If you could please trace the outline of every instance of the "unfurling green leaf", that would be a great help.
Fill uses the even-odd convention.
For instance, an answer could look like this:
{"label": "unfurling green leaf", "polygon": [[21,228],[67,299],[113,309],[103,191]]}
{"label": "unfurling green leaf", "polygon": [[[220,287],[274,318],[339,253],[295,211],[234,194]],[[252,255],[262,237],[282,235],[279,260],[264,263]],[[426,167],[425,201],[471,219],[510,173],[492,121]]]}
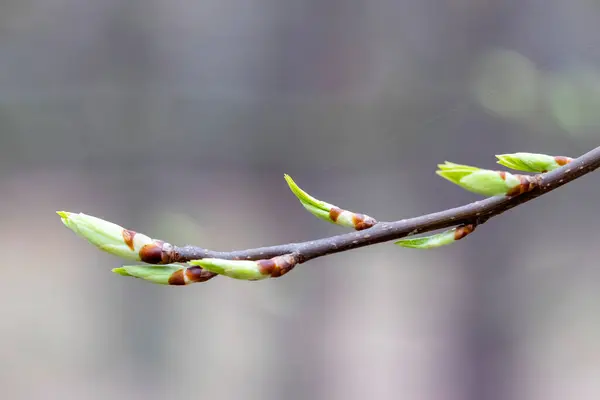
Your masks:
{"label": "unfurling green leaf", "polygon": [[81,213],[77,214],[63,211],[56,211],[65,226],[101,250],[128,260],[142,261],[154,264],[158,264],[163,263],[162,256],[173,248],[169,243],[155,240],[143,234],[130,230],[124,228],[111,222],[95,217]]}
{"label": "unfurling green leaf", "polygon": [[167,285],[174,285],[178,286],[187,285],[194,283],[205,282],[216,275],[197,266],[188,267],[176,264],[168,264],[164,265],[140,265],[122,266],[111,271],[123,276],[133,277],[148,281],[156,284]]}
{"label": "unfurling green leaf", "polygon": [[316,199],[301,189],[293,180],[288,174],[284,174],[284,178],[288,184],[289,188],[293,192],[303,205],[309,205],[320,210],[328,212],[334,206],[330,204],[320,200]]}
{"label": "unfurling green leaf", "polygon": [[293,180],[289,175],[285,174],[284,177],[291,190],[301,203],[305,209],[318,218],[326,221],[332,223],[357,230],[361,230],[369,228],[376,224],[376,220],[369,216],[348,211],[323,201],[316,199],[301,189]]}
{"label": "unfurling green leaf", "polygon": [[454,242],[454,229],[452,229],[441,233],[423,237],[414,238],[402,239],[394,243],[395,244],[403,247],[421,249],[428,249],[440,247],[450,244]]}
{"label": "unfurling green leaf", "polygon": [[124,266],[112,269],[113,272],[123,276],[128,276],[137,278],[157,284],[165,285],[169,285],[169,279],[177,272],[186,269],[183,266],[175,264],[169,264],[165,265],[138,265]]}
{"label": "unfurling green leaf", "polygon": [[515,170],[536,173],[543,173],[551,171],[560,167],[572,161],[570,157],[553,156],[542,154],[519,152],[518,153],[497,155],[498,160],[497,163]]}
{"label": "unfurling green leaf", "polygon": [[81,213],[77,214],[63,211],[56,212],[61,218],[64,225],[96,247],[107,252],[123,258],[137,261],[141,260],[139,252],[143,246],[152,244],[153,240],[147,236],[139,233],[130,234],[131,232],[116,224],[91,216]]}
{"label": "unfurling green leaf", "polygon": [[479,168],[470,166],[457,164],[446,161],[444,164],[439,164],[438,166],[439,170],[435,172],[442,177],[455,184],[460,185],[460,180],[476,171],[480,170]]}
{"label": "unfurling green leaf", "polygon": [[472,172],[480,170],[480,168],[472,166],[453,163],[446,160],[444,164],[439,164],[438,167],[441,170],[453,170],[460,171],[458,170],[470,171]]}
{"label": "unfurling green leaf", "polygon": [[394,243],[395,244],[403,247],[421,249],[430,249],[445,246],[454,243],[454,242],[463,238],[469,234],[475,229],[473,224],[468,225],[463,225],[444,232],[428,236],[415,238],[402,239]]}
{"label": "unfurling green leaf", "polygon": [[297,262],[296,258],[290,254],[286,254],[269,259],[264,259],[255,261],[245,260],[231,260],[208,258],[190,261],[190,264],[198,266],[207,271],[236,279],[245,280],[260,280],[272,277],[274,278],[282,276],[294,268]]}
{"label": "unfurling green leaf", "polygon": [[513,175],[509,173],[502,175],[496,171],[486,170],[480,170],[466,176],[461,180],[461,186],[466,189],[485,196],[493,196],[506,194],[521,183],[519,179]]}
{"label": "unfurling green leaf", "polygon": [[446,162],[447,163],[438,165],[439,169],[436,173],[442,177],[466,190],[470,191],[474,193],[486,196],[509,195],[513,195],[522,193],[532,189],[535,184],[534,180],[530,177],[521,175],[514,175],[506,172],[487,170],[469,166]]}
{"label": "unfurling green leaf", "polygon": [[245,280],[261,280],[271,277],[268,275],[262,273],[259,265],[256,261],[238,260],[229,260],[208,258],[190,261],[190,264],[198,266],[208,271],[221,275],[236,279]]}

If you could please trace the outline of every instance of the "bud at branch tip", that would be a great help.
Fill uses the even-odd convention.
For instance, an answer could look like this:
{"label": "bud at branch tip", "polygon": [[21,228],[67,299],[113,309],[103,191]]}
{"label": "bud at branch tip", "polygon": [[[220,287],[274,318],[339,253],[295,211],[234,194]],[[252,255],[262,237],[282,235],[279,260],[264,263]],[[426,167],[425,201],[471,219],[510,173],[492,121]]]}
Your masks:
{"label": "bud at branch tip", "polygon": [[298,199],[306,210],[317,217],[328,222],[357,230],[363,230],[373,226],[378,222],[373,218],[366,215],[344,210],[336,206],[317,199],[313,197],[301,189],[293,180],[289,175],[285,174],[284,177],[290,189]]}
{"label": "bud at branch tip", "polygon": [[63,211],[56,211],[64,225],[78,235],[101,250],[125,259],[130,260],[141,261],[152,264],[166,264],[173,258],[173,246],[162,241],[153,239],[145,235],[122,227],[118,225],[99,218],[81,213],[74,213]]}

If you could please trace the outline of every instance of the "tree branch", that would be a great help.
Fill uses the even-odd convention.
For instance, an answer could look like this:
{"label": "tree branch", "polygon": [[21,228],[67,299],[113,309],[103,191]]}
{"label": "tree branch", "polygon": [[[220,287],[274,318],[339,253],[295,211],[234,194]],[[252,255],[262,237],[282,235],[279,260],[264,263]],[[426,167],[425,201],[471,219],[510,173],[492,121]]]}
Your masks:
{"label": "tree branch", "polygon": [[489,197],[466,205],[418,217],[391,222],[379,222],[366,215],[354,213],[317,199],[300,189],[289,176],[285,176],[287,183],[304,208],[316,217],[355,230],[350,233],[304,242],[226,252],[210,250],[194,246],[178,247],[98,218],[80,213],[58,212],[65,225],[100,249],[123,258],[157,265],[130,265],[112,270],[120,275],[138,277],[158,284],[181,285],[207,281],[218,274],[245,280],[257,280],[284,275],[297,265],[319,257],[403,238],[417,234],[453,227],[453,229],[429,237],[401,240],[395,243],[404,247],[431,248],[450,244],[468,235],[478,226],[516,206],[523,204],[570,182],[600,167],[600,146],[576,159],[531,153],[520,153],[497,155],[499,164],[516,170],[537,173],[533,175],[514,174],[503,171],[494,171],[448,162],[438,165],[437,174],[462,188]]}
{"label": "tree branch", "polygon": [[480,225],[514,207],[525,203],[562,186],[600,167],[600,146],[565,165],[550,172],[533,176],[538,185],[531,191],[515,196],[497,196],[478,201],[462,206],[418,217],[391,222],[378,222],[373,227],[361,231],[348,233],[306,242],[294,243],[227,252],[214,251],[194,246],[174,247],[168,262],[186,262],[197,259],[214,258],[230,260],[261,260],[289,254],[293,256],[298,264],[323,256],[399,239],[408,236],[460,225]]}

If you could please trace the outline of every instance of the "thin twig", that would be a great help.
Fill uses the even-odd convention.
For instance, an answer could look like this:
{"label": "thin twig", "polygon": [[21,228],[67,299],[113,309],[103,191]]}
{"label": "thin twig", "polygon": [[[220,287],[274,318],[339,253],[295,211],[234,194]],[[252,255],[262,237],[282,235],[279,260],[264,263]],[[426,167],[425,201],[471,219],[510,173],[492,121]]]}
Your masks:
{"label": "thin twig", "polygon": [[298,264],[323,256],[399,239],[408,236],[465,224],[481,225],[491,218],[549,192],[595,170],[600,167],[600,146],[565,165],[548,173],[536,175],[537,187],[529,192],[512,197],[504,196],[491,197],[462,206],[418,217],[391,222],[380,222],[368,229],[300,243],[294,243],[235,251],[225,252],[209,250],[194,246],[173,247],[166,262],[186,262],[197,259],[212,258],[235,260],[262,260],[284,255],[292,255]]}

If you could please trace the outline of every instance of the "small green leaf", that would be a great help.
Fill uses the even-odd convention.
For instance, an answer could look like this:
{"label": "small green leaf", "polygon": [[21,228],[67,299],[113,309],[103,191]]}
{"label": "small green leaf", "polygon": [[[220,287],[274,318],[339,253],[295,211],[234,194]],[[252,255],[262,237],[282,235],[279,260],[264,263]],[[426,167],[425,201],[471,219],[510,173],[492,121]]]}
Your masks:
{"label": "small green leaf", "polygon": [[118,267],[120,268],[115,268],[111,270],[112,272],[120,275],[125,276],[127,276],[129,277],[134,276],[128,273],[126,268],[122,267]]}
{"label": "small green leaf", "polygon": [[455,184],[460,185],[460,181],[465,177],[476,171],[480,170],[479,168],[465,165],[458,164],[446,161],[444,164],[439,164],[438,166],[439,170],[435,172],[440,176]]}
{"label": "small green leaf", "polygon": [[[146,245],[152,244],[153,240],[149,237],[140,233],[127,230],[120,226],[111,222],[95,217],[81,213],[74,213],[62,211],[56,211],[64,225],[79,236],[85,239],[91,244],[102,250],[125,259],[139,261],[141,258],[139,252]],[[125,237],[129,237],[130,241],[126,242]]]}
{"label": "small green leaf", "polygon": [[490,196],[505,195],[513,189],[521,184],[520,180],[513,175],[505,172],[504,179],[497,171],[485,170],[480,170],[462,178],[459,184],[462,187],[474,193],[486,196]]}
{"label": "small green leaf", "polygon": [[421,249],[430,249],[445,246],[454,243],[454,242],[463,238],[475,230],[475,225],[470,224],[468,225],[461,225],[455,228],[433,235],[423,237],[402,239],[394,243],[403,247]]}
{"label": "small green leaf", "polygon": [[169,278],[176,272],[186,268],[176,264],[167,264],[165,265],[136,265],[124,266],[112,269],[113,272],[123,276],[128,276],[137,278],[157,284],[165,285],[169,285]]}
{"label": "small green leaf", "polygon": [[423,237],[414,238],[402,239],[394,243],[395,244],[403,247],[421,249],[430,249],[445,246],[450,244],[455,241],[454,237],[454,233],[456,229],[452,229],[441,233]]}
{"label": "small green leaf", "polygon": [[438,175],[455,184],[460,185],[461,180],[465,177],[473,173],[473,171],[463,170],[439,170],[435,172],[438,174]]}
{"label": "small green leaf", "polygon": [[571,159],[567,157],[556,157],[543,154],[520,152],[520,153],[496,155],[498,159],[497,163],[515,170],[536,173],[542,173],[551,171],[560,167],[561,165],[558,160],[562,161],[564,166],[565,161],[570,161]]}
{"label": "small green leaf", "polygon": [[439,169],[435,172],[445,179],[465,189],[474,193],[486,196],[493,196],[506,194],[511,192],[514,188],[519,186],[521,183],[518,177],[509,173],[489,170],[447,162],[443,164],[438,165]]}
{"label": "small green leaf", "polygon": [[305,209],[318,218],[327,222],[336,224],[335,223],[335,222],[331,220],[329,211],[326,211],[308,204],[302,203],[302,205]]}
{"label": "small green leaf", "polygon": [[317,199],[313,197],[301,189],[293,180],[289,175],[285,174],[284,173],[284,177],[290,189],[298,199],[305,207],[308,205],[315,209],[328,212],[334,206],[330,204],[323,201]]}
{"label": "small green leaf", "polygon": [[288,174],[283,175],[291,190],[301,203],[305,209],[318,218],[331,223],[358,230],[366,229],[374,225],[378,222],[371,217],[366,215],[358,214],[345,210],[326,202],[314,198],[300,188]]}
{"label": "small green leaf", "polygon": [[472,166],[465,165],[453,163],[446,160],[444,164],[439,164],[438,167],[441,170],[456,170],[475,171],[480,170],[480,168]]}
{"label": "small green leaf", "polygon": [[260,272],[259,266],[256,261],[238,260],[229,260],[210,258],[203,259],[190,261],[189,264],[199,266],[205,270],[221,275],[236,279],[245,280],[260,280],[269,278],[269,275],[265,275]]}
{"label": "small green leaf", "polygon": [[511,169],[520,171],[531,172],[538,172],[536,171],[532,171],[527,164],[526,164],[520,159],[507,154],[508,155],[497,155],[498,160],[497,163]]}

